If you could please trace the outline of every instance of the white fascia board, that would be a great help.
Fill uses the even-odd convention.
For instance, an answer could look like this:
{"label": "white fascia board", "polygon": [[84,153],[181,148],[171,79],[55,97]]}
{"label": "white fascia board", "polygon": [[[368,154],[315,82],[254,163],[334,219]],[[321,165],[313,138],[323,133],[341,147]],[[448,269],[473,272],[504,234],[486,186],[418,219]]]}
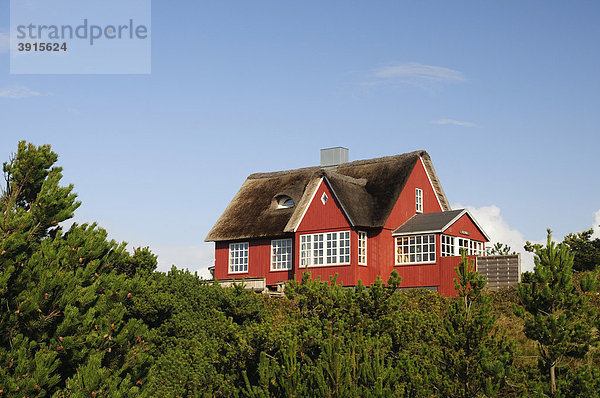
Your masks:
{"label": "white fascia board", "polygon": [[335,198],[341,207],[347,219],[349,220],[352,227],[356,227],[354,223],[349,216],[349,215],[344,207],[342,202],[340,201],[331,184],[325,176],[324,179],[326,182],[328,187],[335,197]]}
{"label": "white fascia board", "polygon": [[393,237],[404,236],[419,235],[424,234],[431,234],[442,233],[442,232],[441,228],[440,230],[419,231],[415,232],[408,232],[396,233],[392,233],[392,235]]}
{"label": "white fascia board", "polygon": [[480,231],[485,238],[490,242],[490,238],[484,230],[472,215],[467,209],[463,209],[460,213],[445,226],[443,227],[441,231],[443,232],[447,229],[465,214],[467,214],[471,220]]}
{"label": "white fascia board", "polygon": [[437,191],[433,185],[433,184],[426,166],[425,165],[423,161],[421,156],[419,156],[419,159],[423,168],[424,169],[431,187],[435,195],[437,201],[439,205],[442,212],[445,211],[443,206],[442,205],[438,195]]}
{"label": "white fascia board", "polygon": [[321,177],[313,193],[312,194],[310,199],[308,203],[304,209],[300,218],[293,231],[295,233],[299,227],[308,209],[312,203],[316,194],[317,193],[320,186],[323,181],[323,177]]}
{"label": "white fascia board", "polygon": [[490,237],[488,235],[485,231],[476,220],[468,210],[465,210],[468,215],[476,226],[487,240],[490,241],[491,241]]}

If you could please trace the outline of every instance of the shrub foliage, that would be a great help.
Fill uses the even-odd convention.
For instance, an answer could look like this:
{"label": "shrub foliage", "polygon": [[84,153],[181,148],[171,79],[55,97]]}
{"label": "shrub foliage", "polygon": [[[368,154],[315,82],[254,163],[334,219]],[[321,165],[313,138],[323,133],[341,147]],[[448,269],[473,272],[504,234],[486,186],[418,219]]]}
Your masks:
{"label": "shrub foliage", "polygon": [[[333,278],[327,281],[313,280],[309,274],[287,284],[285,297],[272,298],[245,290],[242,284],[226,289],[187,271],[156,272],[156,258],[147,247],[126,251],[126,245],[109,239],[106,231],[92,223],[62,228],[80,204],[71,186],[61,186],[61,168],[54,165],[58,157],[49,147],[20,143],[16,154],[3,167],[6,184],[0,195],[0,396],[113,397],[143,396],[312,397],[367,397],[600,396],[600,356],[598,352],[598,273],[591,272],[573,277],[573,261],[576,239],[569,239],[568,245],[536,247],[536,268],[518,288],[488,293],[483,279],[465,257],[457,269],[456,288],[460,296],[452,300],[428,291],[403,291],[396,271],[386,282],[379,279],[372,286],[343,287]],[[585,254],[585,269],[590,270],[593,257]]]}

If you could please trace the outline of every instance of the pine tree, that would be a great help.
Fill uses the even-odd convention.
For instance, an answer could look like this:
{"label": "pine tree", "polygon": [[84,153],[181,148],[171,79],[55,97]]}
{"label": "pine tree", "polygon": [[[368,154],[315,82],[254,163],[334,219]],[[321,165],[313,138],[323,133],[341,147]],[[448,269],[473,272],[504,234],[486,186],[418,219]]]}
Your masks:
{"label": "pine tree", "polygon": [[[125,245],[107,239],[107,232],[94,225],[74,225],[64,234],[59,224],[69,218],[79,205],[71,186],[63,187],[59,185],[62,176],[60,167],[53,166],[58,157],[46,146],[38,147],[21,141],[16,155],[3,166],[7,184],[0,199],[0,308],[0,385],[0,389],[12,395],[35,396],[51,395],[76,384],[76,375],[93,373],[101,376],[101,382],[118,388],[99,395],[107,396],[118,390],[135,395],[145,375],[145,368],[149,359],[148,344],[145,339],[147,328],[140,320],[129,317],[127,306],[133,296],[139,294],[140,278],[129,278],[118,269],[134,262],[125,249]],[[73,389],[68,395],[77,395]]]}
{"label": "pine tree", "polygon": [[563,243],[566,244],[574,255],[573,268],[576,271],[591,271],[600,266],[600,238],[591,239],[594,233],[594,229],[592,229],[578,233],[570,234],[565,237]]}
{"label": "pine tree", "polygon": [[551,231],[548,230],[546,246],[535,245],[534,271],[525,278],[526,282],[520,284],[518,290],[518,297],[520,301],[520,306],[517,310],[517,314],[525,320],[524,329],[525,334],[528,338],[536,341],[540,359],[540,369],[549,375],[549,391],[553,396],[557,390],[556,369],[567,357],[583,357],[589,349],[592,338],[592,325],[588,323],[590,311],[585,295],[577,294],[573,280],[573,255],[566,245],[553,242],[551,238]]}
{"label": "pine tree", "polygon": [[496,242],[491,248],[486,249],[487,256],[488,255],[507,255],[516,254],[516,252],[512,250],[512,248],[506,244],[504,244],[500,242]]}
{"label": "pine tree", "polygon": [[439,356],[440,364],[439,369],[441,377],[440,391],[443,396],[462,397],[492,396],[497,395],[511,374],[514,350],[514,343],[501,334],[496,325],[496,318],[491,312],[491,299],[484,291],[486,283],[484,277],[476,272],[475,265],[463,252],[461,261],[456,269],[455,288],[459,295],[450,306],[439,341],[440,351]]}

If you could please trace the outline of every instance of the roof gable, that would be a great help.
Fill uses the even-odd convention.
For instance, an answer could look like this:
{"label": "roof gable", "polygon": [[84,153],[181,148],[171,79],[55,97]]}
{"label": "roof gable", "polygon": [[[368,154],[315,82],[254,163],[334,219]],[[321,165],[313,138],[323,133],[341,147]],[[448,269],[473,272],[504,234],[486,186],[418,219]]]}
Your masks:
{"label": "roof gable", "polygon": [[[249,176],[231,202],[207,236],[206,241],[219,241],[283,235],[294,231],[298,226],[322,178],[326,179],[350,221],[354,225],[364,227],[383,227],[416,164],[421,158],[431,180],[439,200],[445,210],[450,210],[447,200],[435,173],[428,154],[423,150],[400,155],[350,162],[331,168],[312,167],[278,172],[253,174]],[[278,209],[273,205],[275,196],[285,195],[292,198],[296,206],[288,209]]]}
{"label": "roof gable", "polygon": [[456,210],[434,213],[422,213],[416,214],[392,232],[392,236],[401,235],[423,233],[441,233],[445,231],[463,216],[466,214],[472,222],[485,238],[489,241],[489,237],[467,209],[460,209]]}
{"label": "roof gable", "polygon": [[[304,210],[303,215],[293,231],[312,231],[325,229],[346,228],[354,225],[348,214],[335,191],[331,187],[331,185],[326,177],[322,177],[316,189],[312,195],[309,205]],[[326,200],[322,199],[326,194]]]}

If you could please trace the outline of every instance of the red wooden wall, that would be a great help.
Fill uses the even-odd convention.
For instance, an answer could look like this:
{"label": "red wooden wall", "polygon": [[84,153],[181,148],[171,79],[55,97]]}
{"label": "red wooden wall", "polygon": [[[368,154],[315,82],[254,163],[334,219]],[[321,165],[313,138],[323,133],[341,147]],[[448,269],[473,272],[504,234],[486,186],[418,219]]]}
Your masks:
{"label": "red wooden wall", "polygon": [[415,189],[419,188],[423,190],[423,213],[441,212],[442,209],[437,199],[435,191],[429,180],[423,164],[421,160],[417,161],[411,174],[407,181],[405,186],[387,220],[384,228],[394,230],[405,222],[416,213],[415,202]]}
{"label": "red wooden wall", "polygon": [[[301,279],[302,274],[308,269],[299,267],[300,234],[351,230],[351,265],[331,266],[313,266],[308,268],[313,278],[328,280],[331,276],[338,274],[337,282],[347,286],[356,285],[360,279],[367,286],[373,283],[379,274],[386,283],[392,270],[397,270],[402,278],[401,287],[437,287],[439,293],[449,296],[457,295],[454,289],[455,268],[461,257],[440,257],[440,236],[436,235],[436,264],[410,265],[395,265],[395,240],[391,232],[415,214],[415,188],[421,188],[423,192],[423,213],[440,212],[441,208],[422,162],[418,160],[383,229],[363,230],[368,233],[367,254],[367,266],[358,265],[358,231],[363,229],[352,227],[343,210],[325,180],[321,182],[294,235],[293,242],[293,271],[270,271],[270,239],[259,239],[249,240],[249,264],[247,273],[229,274],[229,242],[217,242],[215,250],[215,279],[266,277],[267,286],[293,278]],[[481,241],[486,240],[468,216],[464,215],[444,233]],[[320,199],[324,192],[329,198],[324,205]],[[460,230],[468,231],[469,235],[461,234]]]}
{"label": "red wooden wall", "polygon": [[[273,285],[281,281],[285,281],[293,278],[293,271],[270,271],[271,255],[271,239],[257,239],[253,240],[247,240],[241,242],[249,242],[248,273],[237,273],[229,274],[229,242],[216,242],[215,253],[215,279],[247,278],[266,277],[266,285]],[[295,252],[295,246],[291,249]]]}
{"label": "red wooden wall", "polygon": [[[297,229],[295,236],[295,247],[298,248],[294,253],[294,266],[296,278],[300,280],[302,275],[308,269],[299,267],[300,261],[300,235],[333,231],[351,231],[351,260],[349,265],[331,266],[309,266],[308,270],[313,278],[320,278],[327,281],[331,277],[338,273],[337,283],[341,283],[345,286],[354,286],[358,281],[356,273],[358,249],[357,234],[352,228],[350,222],[345,215],[343,209],[325,180],[323,180],[320,184]],[[321,200],[323,193],[327,194],[328,200],[323,204]]]}
{"label": "red wooden wall", "polygon": [[[473,240],[479,241],[486,242],[487,240],[476,226],[471,220],[467,214],[465,214],[447,229],[444,232],[444,234],[467,238]],[[460,232],[461,231],[466,231],[469,233],[468,235]]]}

